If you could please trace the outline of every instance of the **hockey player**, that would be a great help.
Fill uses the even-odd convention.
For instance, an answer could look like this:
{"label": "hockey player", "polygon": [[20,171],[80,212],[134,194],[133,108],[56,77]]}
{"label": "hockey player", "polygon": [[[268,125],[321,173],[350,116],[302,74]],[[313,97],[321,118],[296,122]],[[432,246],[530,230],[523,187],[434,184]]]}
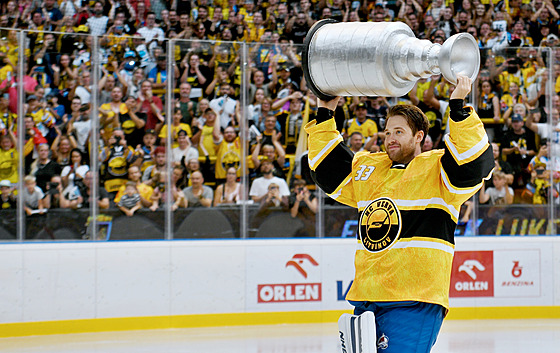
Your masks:
{"label": "hockey player", "polygon": [[[316,120],[309,122],[305,128],[309,136],[309,163],[315,182],[331,197],[342,203],[358,209],[360,215],[355,264],[355,278],[346,298],[355,308],[354,315],[373,312],[375,319],[375,326],[367,340],[376,343],[379,352],[388,353],[430,352],[449,307],[449,288],[454,249],[454,233],[461,205],[480,189],[484,179],[489,177],[494,166],[492,152],[482,123],[472,108],[464,106],[464,99],[471,90],[471,79],[459,75],[457,85],[450,97],[450,132],[444,139],[444,148],[421,153],[421,149],[429,127],[428,119],[417,106],[397,105],[389,109],[384,130],[386,153],[359,152],[354,155],[345,145],[336,125],[334,114],[338,99],[326,102],[319,100]],[[368,350],[355,344],[356,352],[375,352],[375,348]]]}

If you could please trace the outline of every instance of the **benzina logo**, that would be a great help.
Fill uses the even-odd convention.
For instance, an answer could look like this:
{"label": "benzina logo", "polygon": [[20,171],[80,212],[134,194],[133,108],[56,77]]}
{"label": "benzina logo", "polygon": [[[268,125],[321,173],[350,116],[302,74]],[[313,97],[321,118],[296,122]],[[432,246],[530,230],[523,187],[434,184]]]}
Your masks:
{"label": "benzina logo", "polygon": [[258,285],[258,303],[290,302],[311,302],[315,301],[317,302],[321,301],[321,294],[322,292],[321,283],[293,283],[289,284],[272,284]]}

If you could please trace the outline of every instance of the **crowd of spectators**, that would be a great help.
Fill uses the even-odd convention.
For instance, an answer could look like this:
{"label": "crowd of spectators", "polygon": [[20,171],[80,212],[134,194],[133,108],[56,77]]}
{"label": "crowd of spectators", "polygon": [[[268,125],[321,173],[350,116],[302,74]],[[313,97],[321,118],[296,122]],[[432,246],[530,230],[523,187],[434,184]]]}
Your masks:
{"label": "crowd of spectators", "polygon": [[[316,20],[330,18],[340,21],[403,21],[409,25],[417,37],[441,44],[454,33],[467,32],[473,35],[481,48],[482,65],[472,101],[487,130],[494,148],[497,172],[478,196],[481,203],[506,204],[517,202],[546,203],[550,194],[550,173],[557,178],[560,127],[550,133],[547,122],[558,123],[560,104],[560,53],[557,49],[560,18],[556,4],[549,0],[431,0],[364,1],[322,0],[281,1],[277,0],[113,0],[101,1],[14,0],[0,2],[0,185],[2,192],[2,208],[14,208],[14,189],[18,181],[17,155],[23,153],[25,190],[21,192],[28,216],[55,207],[75,209],[90,206],[91,163],[98,163],[100,186],[98,205],[102,208],[114,207],[131,217],[137,209],[159,210],[171,194],[173,208],[222,206],[248,199],[263,206],[281,207],[296,218],[299,212],[315,214],[318,204],[298,146],[304,122],[313,119],[317,99],[307,88],[301,65],[301,43]],[[389,105],[409,103],[419,106],[430,119],[430,132],[423,149],[443,148],[448,116],[447,101],[453,86],[439,75],[419,80],[413,90],[404,97],[351,97],[341,100],[335,114],[345,120],[340,129],[351,150],[383,151],[384,118]],[[16,151],[18,101],[17,88],[19,63],[24,67],[24,150]],[[242,59],[239,42],[249,43],[247,86],[248,107],[241,107]],[[19,30],[26,30],[24,64],[19,62]],[[98,39],[100,71],[92,68],[93,41]],[[547,96],[548,67],[554,67],[553,97]],[[171,134],[172,166],[167,166],[166,147],[169,130]],[[99,116],[92,116],[92,92],[97,89]],[[92,139],[98,139],[99,160],[92,161]],[[244,172],[251,177],[248,191],[238,181]],[[175,88],[171,101],[165,89],[171,76]],[[169,55],[168,40],[176,38],[174,56]],[[239,135],[245,131],[250,143],[244,149]],[[172,173],[171,193],[166,192],[167,173]],[[98,133],[91,129],[93,119],[97,119]],[[165,119],[170,104],[173,117]],[[551,57],[545,47],[554,49]],[[545,103],[552,100],[552,111]],[[172,60],[173,73],[167,71]]]}

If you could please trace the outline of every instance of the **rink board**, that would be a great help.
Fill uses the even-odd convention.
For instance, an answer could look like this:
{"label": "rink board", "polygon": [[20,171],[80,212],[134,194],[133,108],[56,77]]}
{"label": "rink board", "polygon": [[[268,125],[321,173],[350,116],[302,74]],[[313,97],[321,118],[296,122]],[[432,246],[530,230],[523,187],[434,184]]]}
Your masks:
{"label": "rink board", "polygon": [[[21,243],[0,245],[0,337],[61,333],[183,327],[322,322],[334,322],[340,314],[352,310],[344,298],[353,278],[353,256],[356,245],[353,239],[284,239],[279,240],[147,241],[115,242]],[[457,239],[452,277],[449,319],[522,318],[560,318],[560,279],[558,275],[560,268],[560,237],[478,237]]]}

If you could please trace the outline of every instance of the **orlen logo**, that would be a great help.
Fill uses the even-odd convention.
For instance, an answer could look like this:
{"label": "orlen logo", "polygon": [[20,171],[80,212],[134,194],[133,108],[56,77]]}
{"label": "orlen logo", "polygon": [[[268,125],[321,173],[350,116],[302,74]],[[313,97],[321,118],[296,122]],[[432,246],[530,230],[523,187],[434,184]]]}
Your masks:
{"label": "orlen logo", "polygon": [[307,278],[307,273],[302,266],[305,262],[309,263],[314,266],[318,266],[319,265],[315,259],[309,255],[307,254],[296,254],[286,263],[286,267],[291,266],[292,266],[305,278]]}
{"label": "orlen logo", "polygon": [[452,272],[450,292],[450,297],[486,297],[494,295],[493,258],[493,251],[467,251],[455,253]]}
{"label": "orlen logo", "polygon": [[[322,288],[321,283],[288,283],[284,284],[266,284],[258,285],[258,303],[298,302],[306,302],[321,301],[322,297]],[[286,268],[291,267],[295,268],[305,279],[309,276],[306,270],[309,264],[312,266],[319,266],[318,262],[308,254],[295,254],[285,265]]]}

